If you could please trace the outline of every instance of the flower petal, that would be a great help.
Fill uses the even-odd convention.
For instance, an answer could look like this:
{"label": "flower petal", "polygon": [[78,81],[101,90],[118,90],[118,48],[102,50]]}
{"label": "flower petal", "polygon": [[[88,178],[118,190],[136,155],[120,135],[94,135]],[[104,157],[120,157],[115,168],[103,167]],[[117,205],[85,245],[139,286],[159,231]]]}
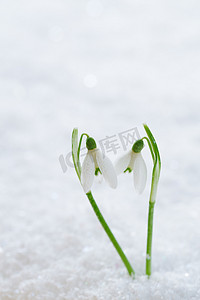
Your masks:
{"label": "flower petal", "polygon": [[89,192],[93,183],[95,170],[95,167],[92,155],[88,150],[88,152],[83,162],[81,174],[81,181],[83,188],[85,192],[85,193]]}
{"label": "flower petal", "polygon": [[141,154],[142,153],[138,153],[135,159],[133,172],[134,180],[134,185],[136,190],[139,194],[142,193],[146,185],[147,175],[147,170],[145,162]]}
{"label": "flower petal", "polygon": [[128,167],[131,160],[131,152],[133,151],[130,151],[128,152],[120,158],[117,161],[115,165],[115,169],[117,174],[118,175],[124,172],[127,168]]}
{"label": "flower petal", "polygon": [[102,154],[99,149],[97,152],[96,150],[96,157],[98,165],[101,171],[104,178],[112,188],[116,188],[117,186],[117,176],[113,165],[109,158],[103,155]]}

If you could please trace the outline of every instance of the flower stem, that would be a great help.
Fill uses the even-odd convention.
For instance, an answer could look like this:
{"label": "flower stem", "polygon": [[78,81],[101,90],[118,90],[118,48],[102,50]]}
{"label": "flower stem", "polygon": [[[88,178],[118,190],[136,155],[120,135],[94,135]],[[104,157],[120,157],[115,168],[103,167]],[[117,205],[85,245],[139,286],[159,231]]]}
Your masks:
{"label": "flower stem", "polygon": [[149,205],[148,221],[147,238],[146,259],[146,276],[147,274],[149,278],[151,274],[152,253],[152,247],[153,229],[153,225],[154,207],[156,199],[157,189],[160,175],[161,167],[161,161],[159,152],[157,144],[154,137],[149,128],[146,124],[143,124],[145,130],[147,134],[148,138],[146,136],[145,138],[147,141],[149,146],[153,161],[153,165],[152,178]]}
{"label": "flower stem", "polygon": [[149,138],[145,137],[141,138],[144,139],[147,141],[152,157],[152,158],[154,162],[155,157],[153,149],[150,141]]}
{"label": "flower stem", "polygon": [[81,145],[84,134],[86,137],[89,137],[89,135],[85,133],[83,133],[80,138],[78,147],[77,156],[77,157],[79,161],[80,151]]}
{"label": "flower stem", "polygon": [[149,207],[148,220],[148,224],[147,241],[146,259],[146,275],[150,276],[151,274],[151,260],[152,246],[153,228],[153,224],[154,206],[155,202],[149,202]]}
{"label": "flower stem", "polygon": [[118,253],[124,264],[130,276],[134,277],[135,275],[135,273],[132,267],[124,253],[114,236],[108,225],[105,220],[100,211],[95,201],[91,192],[89,192],[86,194],[95,213],[98,219],[108,236],[113,245]]}
{"label": "flower stem", "polygon": [[148,222],[147,236],[147,240],[146,259],[146,276],[147,274],[149,278],[151,274],[152,250],[152,246],[153,228],[153,224],[154,208],[156,197],[158,182],[157,174],[155,174],[157,170],[156,166],[154,166],[153,170],[152,179],[151,190],[149,202]]}

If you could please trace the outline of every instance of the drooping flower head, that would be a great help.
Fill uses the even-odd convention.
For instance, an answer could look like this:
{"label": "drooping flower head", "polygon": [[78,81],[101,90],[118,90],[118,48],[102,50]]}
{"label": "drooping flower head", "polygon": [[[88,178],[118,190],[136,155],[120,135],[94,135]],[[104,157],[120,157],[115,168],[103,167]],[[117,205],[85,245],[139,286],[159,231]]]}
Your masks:
{"label": "drooping flower head", "polygon": [[89,192],[92,186],[94,180],[94,176],[98,174],[99,173],[101,173],[106,181],[110,186],[110,187],[115,188],[117,187],[117,176],[114,167],[111,162],[109,158],[102,154],[102,152],[97,148],[95,140],[91,137],[87,137],[86,144],[88,151],[85,158],[83,162],[81,174],[81,182],[85,193]]}
{"label": "drooping flower head", "polygon": [[132,149],[118,160],[115,167],[116,169],[117,174],[126,173],[124,172],[129,172],[129,173],[133,171],[134,183],[135,188],[138,193],[142,193],[146,185],[147,175],[147,170],[146,165],[142,156],[141,152],[144,147],[144,143],[142,139],[138,140],[133,144]]}

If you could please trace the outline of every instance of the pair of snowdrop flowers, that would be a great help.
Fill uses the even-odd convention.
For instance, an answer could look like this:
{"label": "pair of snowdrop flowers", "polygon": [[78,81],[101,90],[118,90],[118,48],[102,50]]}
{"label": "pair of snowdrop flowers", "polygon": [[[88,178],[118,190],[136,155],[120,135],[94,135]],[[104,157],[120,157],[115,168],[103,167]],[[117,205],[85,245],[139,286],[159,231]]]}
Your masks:
{"label": "pair of snowdrop flowers", "polygon": [[119,159],[114,167],[110,159],[106,156],[97,148],[95,140],[91,137],[87,137],[86,144],[88,151],[82,165],[81,178],[81,182],[84,190],[86,194],[90,192],[94,179],[94,175],[102,174],[105,180],[110,186],[110,187],[115,189],[117,186],[117,175],[127,172],[133,172],[134,184],[135,188],[138,193],[142,193],[146,185],[147,174],[147,170],[146,165],[142,156],[141,152],[144,146],[143,140],[141,139],[135,142],[131,150]]}

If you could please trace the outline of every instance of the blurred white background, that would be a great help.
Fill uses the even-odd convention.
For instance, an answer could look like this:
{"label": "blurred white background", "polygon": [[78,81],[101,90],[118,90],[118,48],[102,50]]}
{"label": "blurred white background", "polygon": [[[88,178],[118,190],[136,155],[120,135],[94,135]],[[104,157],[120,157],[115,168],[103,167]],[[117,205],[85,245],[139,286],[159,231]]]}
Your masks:
{"label": "blurred white background", "polygon": [[[1,3],[0,16],[0,170],[0,299],[168,299],[200,299],[199,224],[200,207],[199,186],[199,160],[200,138],[199,134],[200,84],[200,2],[196,0],[168,1],[109,0],[45,1],[17,1],[9,0]],[[100,186],[96,182],[94,189],[97,200],[105,216],[134,266],[138,275],[137,281],[132,282],[93,214],[73,169],[69,168],[64,174],[58,159],[61,154],[65,155],[71,151],[71,134],[73,127],[78,127],[80,132],[88,132],[98,140],[137,126],[142,137],[144,133],[141,126],[144,121],[149,125],[159,144],[163,166],[155,218],[153,274],[150,282],[144,276],[144,263],[148,199],[151,170],[151,160],[146,146],[144,154],[149,170],[148,186],[143,196],[136,196],[132,184],[132,176],[120,177],[118,191],[111,191],[104,183]],[[116,156],[109,155],[115,161]]]}

